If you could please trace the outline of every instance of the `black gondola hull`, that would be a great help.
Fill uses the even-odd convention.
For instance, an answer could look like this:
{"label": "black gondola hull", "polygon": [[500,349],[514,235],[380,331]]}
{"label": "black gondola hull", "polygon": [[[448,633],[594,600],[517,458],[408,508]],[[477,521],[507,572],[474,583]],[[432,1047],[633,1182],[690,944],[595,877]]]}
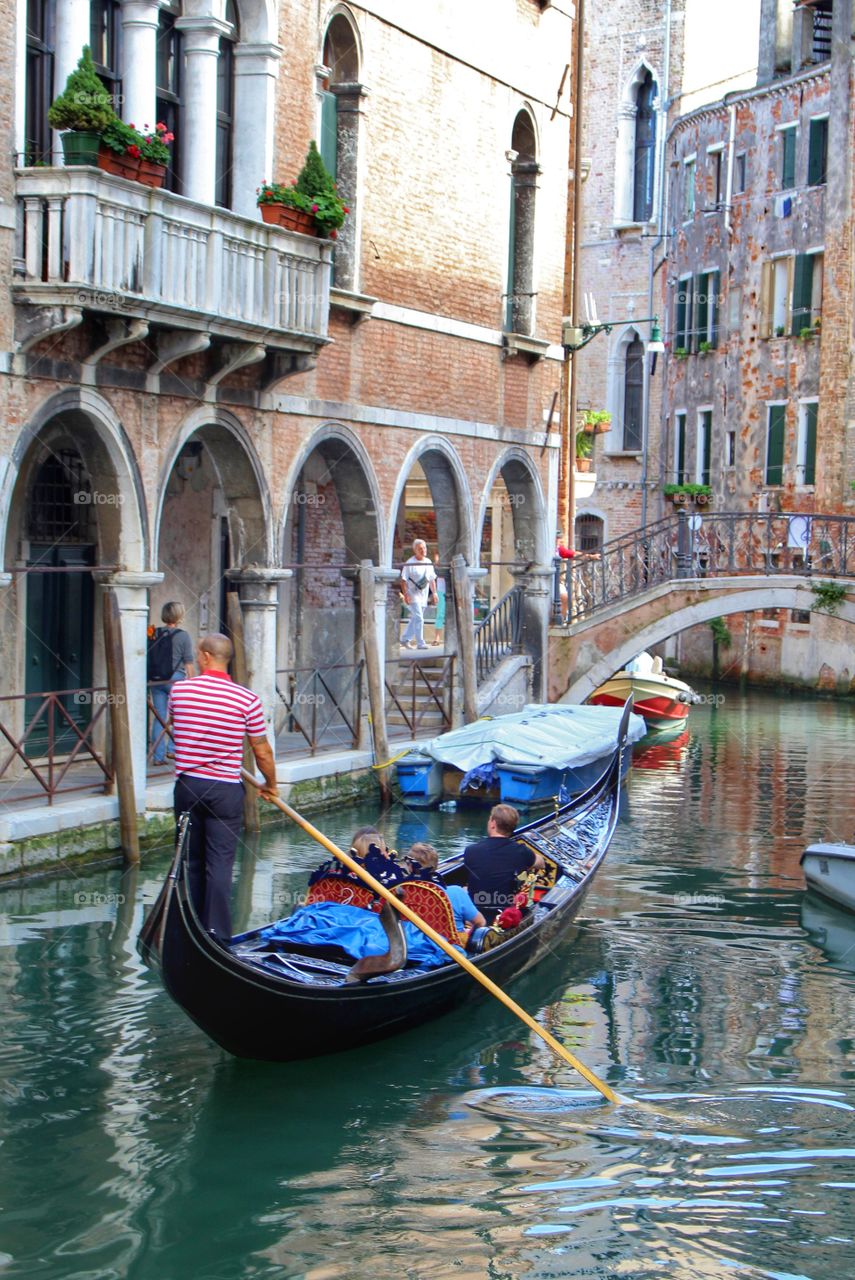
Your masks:
{"label": "black gondola hull", "polygon": [[[487,993],[471,975],[452,963],[426,971],[402,970],[383,979],[349,985],[336,981],[298,981],[260,968],[204,932],[189,899],[181,840],[175,862],[140,935],[139,948],[147,964],[159,970],[169,995],[209,1037],[235,1056],[259,1060],[288,1061],[349,1049],[419,1026]],[[620,792],[621,746],[600,781],[556,815],[538,819],[518,832],[536,848],[538,840],[554,840],[559,819],[565,832],[586,821],[594,832],[586,852],[570,870],[564,869],[559,883],[534,910],[531,924],[483,954],[469,957],[478,969],[502,988],[547,953],[569,926],[606,851],[616,824]]]}

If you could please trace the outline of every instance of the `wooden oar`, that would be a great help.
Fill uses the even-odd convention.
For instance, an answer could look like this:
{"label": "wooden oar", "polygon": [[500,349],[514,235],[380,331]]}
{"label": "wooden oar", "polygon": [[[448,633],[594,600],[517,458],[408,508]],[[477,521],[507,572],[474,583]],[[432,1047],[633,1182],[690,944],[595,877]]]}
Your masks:
{"label": "wooden oar", "polygon": [[[277,796],[271,802],[284,813],[368,886],[415,926],[533,1031],[561,1058],[576,1070],[610,1102],[616,1104],[622,1101],[608,1085],[602,1081],[507,995],[498,985],[485,975],[464,955],[372,876],[356,861],[340,849],[321,832]],[[260,789],[261,785],[248,771],[242,769],[242,775],[247,782]]]}

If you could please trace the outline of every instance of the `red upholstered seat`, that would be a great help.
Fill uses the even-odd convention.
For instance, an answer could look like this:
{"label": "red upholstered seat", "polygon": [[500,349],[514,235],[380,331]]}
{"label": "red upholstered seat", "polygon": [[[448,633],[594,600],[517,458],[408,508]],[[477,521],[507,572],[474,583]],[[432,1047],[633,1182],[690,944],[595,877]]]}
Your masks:
{"label": "red upholstered seat", "polygon": [[404,881],[399,887],[403,892],[403,901],[427,924],[449,941],[457,945],[462,945],[462,941],[457,932],[450,900],[442,887],[427,881]]}
{"label": "red upholstered seat", "polygon": [[379,911],[382,904],[376,899],[372,891],[366,886],[354,883],[341,877],[325,876],[310,887],[306,897],[306,903],[329,902],[358,907],[363,909]]}

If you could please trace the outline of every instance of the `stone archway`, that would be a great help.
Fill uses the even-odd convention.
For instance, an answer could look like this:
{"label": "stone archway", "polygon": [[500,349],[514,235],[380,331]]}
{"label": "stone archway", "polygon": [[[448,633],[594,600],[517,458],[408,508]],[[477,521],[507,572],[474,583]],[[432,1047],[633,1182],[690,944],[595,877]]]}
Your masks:
{"label": "stone archway", "polygon": [[185,606],[185,628],[193,635],[226,629],[226,595],[229,571],[269,567],[274,563],[270,498],[259,461],[241,423],[229,415],[219,415],[213,420],[202,412],[186,424],[176,441],[163,469],[155,522],[155,568],[165,576],[152,595],[152,619],[157,622],[163,602],[177,599]]}
{"label": "stone archway", "polygon": [[549,563],[551,553],[546,522],[546,505],[540,479],[527,454],[514,449],[498,459],[491,470],[482,499],[479,520],[479,542],[481,563],[490,562],[489,597],[492,605],[513,586],[515,579],[510,566],[522,570],[525,566],[544,565]]}

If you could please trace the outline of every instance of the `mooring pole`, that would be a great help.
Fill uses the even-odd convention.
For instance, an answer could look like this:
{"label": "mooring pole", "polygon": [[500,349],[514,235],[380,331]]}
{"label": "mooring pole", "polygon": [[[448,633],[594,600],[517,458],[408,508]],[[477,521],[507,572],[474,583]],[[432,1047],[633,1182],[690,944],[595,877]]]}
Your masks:
{"label": "mooring pole", "polygon": [[112,743],[112,760],[119,805],[120,841],[126,867],[139,865],[140,854],[127,695],[127,689],[120,612],[115,589],[105,586],[103,602],[103,623]]}
{"label": "mooring pole", "polygon": [[[243,619],[239,593],[235,591],[228,591],[226,595],[227,609],[227,621],[234,650],[232,664],[235,681],[239,684],[248,687],[248,669],[246,655]],[[244,827],[247,832],[258,832],[260,828],[258,793],[254,788],[246,788],[244,798]],[[253,772],[255,768],[254,756],[248,740],[245,739],[243,747],[243,765],[249,772]]]}
{"label": "mooring pole", "polygon": [[[389,760],[389,748],[386,724],[384,674],[380,658],[375,607],[375,569],[372,560],[362,560],[359,573],[359,596],[360,618],[368,691],[373,749],[376,763],[381,764]],[[388,767],[376,769],[381,795],[381,804],[385,809],[392,801]]]}
{"label": "mooring pole", "polygon": [[451,565],[463,686],[463,710],[465,723],[472,723],[478,719],[478,702],[474,614],[471,582],[467,565],[462,555],[455,555]]}

